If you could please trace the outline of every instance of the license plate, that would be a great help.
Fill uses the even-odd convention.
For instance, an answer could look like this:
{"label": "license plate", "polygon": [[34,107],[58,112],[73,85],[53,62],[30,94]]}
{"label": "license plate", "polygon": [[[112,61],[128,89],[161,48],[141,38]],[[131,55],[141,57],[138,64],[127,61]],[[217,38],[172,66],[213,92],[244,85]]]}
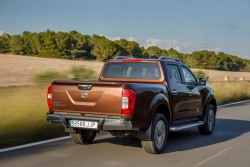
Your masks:
{"label": "license plate", "polygon": [[97,129],[98,127],[98,126],[97,122],[88,121],[74,120],[70,120],[70,126],[73,127],[82,128]]}

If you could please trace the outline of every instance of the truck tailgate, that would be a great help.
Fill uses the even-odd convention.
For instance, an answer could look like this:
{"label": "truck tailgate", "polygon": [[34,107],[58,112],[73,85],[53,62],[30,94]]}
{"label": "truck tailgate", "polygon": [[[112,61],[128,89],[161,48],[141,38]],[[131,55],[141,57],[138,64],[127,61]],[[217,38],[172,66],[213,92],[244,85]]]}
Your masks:
{"label": "truck tailgate", "polygon": [[60,81],[56,81],[52,83],[52,102],[53,106],[52,110],[58,112],[65,112],[76,113],[89,114],[108,115],[121,116],[121,103],[122,87],[122,83],[117,83],[95,82],[74,82]]}

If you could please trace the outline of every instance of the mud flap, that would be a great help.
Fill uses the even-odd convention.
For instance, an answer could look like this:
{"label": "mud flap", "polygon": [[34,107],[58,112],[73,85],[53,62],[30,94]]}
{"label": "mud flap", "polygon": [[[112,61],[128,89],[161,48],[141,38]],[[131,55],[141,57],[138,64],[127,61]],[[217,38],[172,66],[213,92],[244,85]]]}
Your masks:
{"label": "mud flap", "polygon": [[143,140],[152,140],[151,131],[152,133],[152,122],[149,127],[146,131],[142,131],[140,130],[137,134],[137,138]]}

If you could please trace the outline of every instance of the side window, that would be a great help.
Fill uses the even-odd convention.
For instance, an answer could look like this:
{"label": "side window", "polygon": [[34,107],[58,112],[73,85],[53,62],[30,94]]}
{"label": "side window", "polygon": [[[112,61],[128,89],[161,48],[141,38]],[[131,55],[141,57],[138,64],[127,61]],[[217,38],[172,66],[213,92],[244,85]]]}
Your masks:
{"label": "side window", "polygon": [[167,65],[167,68],[168,78],[172,81],[178,84],[182,84],[180,72],[177,65]]}
{"label": "side window", "polygon": [[184,79],[183,79],[185,84],[189,85],[193,85],[196,84],[196,80],[192,73],[186,68],[185,67],[181,67],[184,77]]}

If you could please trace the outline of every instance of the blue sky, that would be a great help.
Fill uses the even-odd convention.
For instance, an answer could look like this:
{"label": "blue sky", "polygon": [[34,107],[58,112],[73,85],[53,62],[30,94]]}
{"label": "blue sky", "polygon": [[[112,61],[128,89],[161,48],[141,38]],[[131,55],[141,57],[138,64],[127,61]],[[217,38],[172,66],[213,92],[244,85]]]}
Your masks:
{"label": "blue sky", "polygon": [[125,38],[131,40],[135,40],[146,47],[152,45],[167,49],[172,47],[180,51],[189,53],[193,51],[203,49],[226,52],[226,53],[238,55],[242,57],[250,59],[250,0],[153,0],[59,0],[0,0],[0,33],[6,32],[12,34],[16,34],[21,33],[26,30],[33,32],[39,32],[49,29],[56,31],[65,31],[76,30],[81,33],[90,35],[95,34],[106,36],[111,39]]}

